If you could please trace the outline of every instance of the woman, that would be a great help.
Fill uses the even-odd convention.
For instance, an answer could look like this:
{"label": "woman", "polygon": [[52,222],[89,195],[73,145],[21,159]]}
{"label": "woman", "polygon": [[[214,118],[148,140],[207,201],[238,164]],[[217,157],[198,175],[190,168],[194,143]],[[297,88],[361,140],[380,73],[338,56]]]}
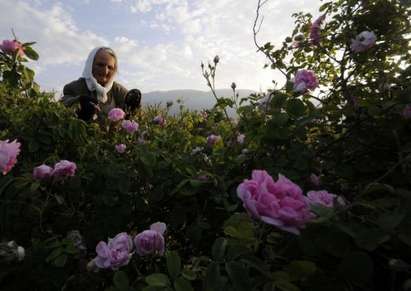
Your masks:
{"label": "woman", "polygon": [[83,72],[82,77],[64,86],[62,101],[66,106],[72,106],[75,104],[80,104],[80,108],[77,112],[78,117],[87,121],[98,118],[103,119],[111,109],[116,107],[124,109],[134,109],[140,106],[141,94],[139,90],[135,89],[131,90],[129,95],[126,88],[114,81],[115,75],[117,74],[118,62],[116,55],[112,49],[107,47],[97,47],[91,51],[87,59]]}

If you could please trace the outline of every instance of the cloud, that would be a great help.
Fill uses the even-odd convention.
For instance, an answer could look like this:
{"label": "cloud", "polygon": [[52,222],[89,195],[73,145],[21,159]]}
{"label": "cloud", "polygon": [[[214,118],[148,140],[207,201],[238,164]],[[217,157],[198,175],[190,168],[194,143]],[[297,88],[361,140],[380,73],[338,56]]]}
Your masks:
{"label": "cloud", "polygon": [[[0,33],[10,36],[8,28],[12,25],[21,40],[38,42],[35,46],[41,57],[37,65],[41,70],[38,75],[41,81],[49,87],[60,88],[68,81],[79,77],[82,65],[88,53],[94,47],[102,45],[112,46],[119,56],[119,80],[129,88],[138,87],[144,92],[155,90],[182,89],[186,88],[208,90],[201,75],[200,62],[212,60],[215,55],[219,55],[221,60],[217,70],[216,87],[228,89],[232,81],[240,88],[258,89],[271,87],[271,80],[275,79],[281,82],[283,79],[278,72],[262,68],[267,61],[262,53],[257,53],[253,42],[252,25],[255,17],[256,1],[221,0],[217,1],[201,0],[111,0],[111,2],[120,2],[124,4],[116,7],[116,11],[121,11],[122,18],[115,21],[130,29],[117,30],[117,37],[112,31],[83,29],[83,27],[96,27],[96,20],[91,13],[88,19],[81,19],[82,29],[78,18],[80,13],[70,2],[49,4],[46,0],[2,0],[0,4]],[[287,1],[271,0],[261,9],[265,19],[257,39],[260,43],[271,42],[278,45],[291,31],[294,24],[290,14],[302,10],[314,12],[319,7],[318,0],[291,0]],[[108,5],[94,15],[114,13]]]}
{"label": "cloud", "polygon": [[[139,13],[152,15],[150,24],[150,28],[160,30],[165,34],[179,32],[182,36],[178,42],[171,42],[167,44],[160,44],[150,49],[141,47],[133,52],[140,54],[138,58],[130,57],[131,62],[144,59],[152,64],[153,68],[146,67],[145,85],[151,90],[151,85],[170,83],[162,81],[169,77],[173,80],[180,78],[185,78],[187,84],[198,89],[206,89],[200,73],[199,62],[210,60],[217,54],[221,59],[217,74],[217,84],[221,87],[229,87],[232,81],[236,82],[239,87],[255,89],[272,87],[272,80],[275,79],[281,83],[285,80],[280,73],[262,68],[267,61],[262,53],[257,53],[253,41],[252,27],[255,17],[256,3],[252,1],[244,1],[222,0],[218,1],[196,0],[179,0],[175,1],[149,0],[134,1],[134,7],[140,6]],[[269,41],[278,45],[291,32],[293,25],[292,13],[303,10],[313,13],[318,6],[318,0],[292,0],[288,1],[268,1],[261,11],[264,16],[264,21],[257,39],[262,44]],[[174,90],[181,82],[174,81],[168,85]],[[174,76],[169,76],[170,69],[174,72]],[[157,70],[160,65],[164,70]],[[135,65],[142,66],[140,62]],[[188,70],[189,74],[185,74]]]}
{"label": "cloud", "polygon": [[[79,29],[72,17],[62,5],[58,3],[52,5],[48,8],[38,7],[42,3],[38,2],[32,5],[23,1],[17,1],[8,0],[4,1],[0,1],[0,34],[12,38],[8,28],[12,27],[20,40],[25,41],[36,41],[34,48],[40,53],[40,58],[36,66],[42,67],[42,72],[37,72],[39,77],[47,73],[47,66],[66,65],[72,65],[81,66],[87,55],[92,48],[100,45],[104,45],[108,43],[106,39],[89,30],[84,31]],[[59,86],[65,81],[58,81],[56,85]]]}

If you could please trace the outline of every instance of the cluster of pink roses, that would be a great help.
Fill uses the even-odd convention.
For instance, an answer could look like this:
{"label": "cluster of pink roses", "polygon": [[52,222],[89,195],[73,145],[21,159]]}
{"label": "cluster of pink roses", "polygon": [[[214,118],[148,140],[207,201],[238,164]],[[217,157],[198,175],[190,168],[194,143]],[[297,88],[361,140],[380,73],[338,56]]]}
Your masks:
{"label": "cluster of pink roses", "polygon": [[40,180],[44,180],[48,179],[52,177],[58,178],[58,179],[67,177],[74,176],[76,171],[77,167],[75,163],[67,160],[61,160],[55,164],[53,168],[47,165],[43,164],[34,168],[33,171],[32,175],[34,179]]}
{"label": "cluster of pink roses", "polygon": [[120,267],[128,264],[134,252],[134,247],[136,252],[139,256],[156,255],[164,255],[165,249],[165,243],[164,234],[166,230],[166,225],[160,221],[151,225],[149,230],[146,230],[136,235],[133,240],[126,232],[117,234],[114,238],[108,240],[108,243],[101,241],[97,244],[96,249],[97,256],[89,263],[89,268],[94,269],[94,267],[105,269],[109,269],[116,270]]}
{"label": "cluster of pink roses", "polygon": [[11,142],[10,143],[8,139],[4,141],[0,140],[0,171],[1,171],[3,175],[5,175],[13,168],[17,161],[17,156],[18,156],[20,152],[20,148],[21,144],[15,140]]}
{"label": "cluster of pink roses", "polygon": [[[109,120],[113,122],[118,122],[122,120],[121,125],[121,126],[127,133],[132,134],[136,132],[139,128],[139,124],[136,122],[132,120],[123,120],[125,117],[125,112],[120,108],[114,108],[109,111],[108,116]],[[124,153],[127,147],[125,144],[118,144],[116,145],[115,146],[115,150],[119,153]]]}
{"label": "cluster of pink roses", "polygon": [[252,175],[252,179],[243,181],[237,188],[237,195],[243,201],[243,206],[252,217],[261,220],[266,223],[273,225],[285,231],[296,234],[300,234],[300,229],[304,227],[306,223],[313,219],[315,216],[310,210],[310,205],[315,204],[319,204],[325,207],[333,207],[337,196],[326,191],[309,191],[305,197],[300,187],[282,175],[279,175],[278,180],[274,181],[272,177],[264,170],[253,170]]}
{"label": "cluster of pink roses", "polygon": [[12,55],[16,53],[17,55],[21,57],[24,56],[24,48],[22,44],[19,41],[15,40],[3,40],[1,44],[0,45],[0,49],[6,54]]}

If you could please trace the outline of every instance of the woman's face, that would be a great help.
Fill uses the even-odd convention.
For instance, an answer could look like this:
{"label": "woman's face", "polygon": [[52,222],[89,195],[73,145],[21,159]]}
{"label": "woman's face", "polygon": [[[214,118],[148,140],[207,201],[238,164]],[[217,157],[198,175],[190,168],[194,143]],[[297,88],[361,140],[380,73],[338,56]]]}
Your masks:
{"label": "woman's face", "polygon": [[100,85],[104,86],[107,84],[114,74],[116,69],[116,66],[114,57],[112,56],[104,50],[99,50],[96,55],[94,59],[92,70],[92,73],[94,77]]}

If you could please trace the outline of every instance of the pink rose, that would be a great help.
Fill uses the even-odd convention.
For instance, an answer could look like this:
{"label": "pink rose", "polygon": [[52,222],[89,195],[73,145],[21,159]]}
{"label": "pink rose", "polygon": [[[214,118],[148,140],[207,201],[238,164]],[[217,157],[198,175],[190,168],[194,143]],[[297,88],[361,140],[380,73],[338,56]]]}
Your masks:
{"label": "pink rose", "polygon": [[108,116],[109,119],[114,122],[118,121],[124,118],[125,117],[125,113],[122,109],[118,108],[114,108],[109,111]]}
{"label": "pink rose", "polygon": [[0,139],[0,171],[5,175],[13,168],[17,161],[17,156],[18,156],[20,152],[20,148],[21,144],[15,140],[13,142],[9,142],[9,140],[1,141]]}
{"label": "pink rose", "polygon": [[402,112],[402,115],[404,119],[411,119],[411,104],[409,104],[405,106]]}
{"label": "pink rose", "polygon": [[159,222],[150,225],[150,230],[146,230],[142,232],[135,236],[134,241],[135,246],[137,254],[141,256],[152,255],[163,255],[165,250],[165,246],[164,233],[166,230],[166,224]]}
{"label": "pink rose", "polygon": [[122,128],[127,131],[127,132],[131,134],[138,130],[139,126],[140,125],[136,122],[131,120],[123,120],[122,123]]}
{"label": "pink rose", "polygon": [[115,148],[118,153],[124,153],[126,149],[126,145],[124,144],[117,144],[116,146],[115,144]]}
{"label": "pink rose", "polygon": [[309,90],[313,90],[317,87],[318,87],[319,83],[318,79],[313,71],[309,70],[301,69],[303,70],[298,70],[295,75],[293,82],[294,82],[293,90],[296,92],[300,93],[304,93],[308,91]]}
{"label": "pink rose", "polygon": [[163,126],[165,125],[165,120],[163,116],[159,115],[157,116],[153,119],[153,123],[158,125]]}
{"label": "pink rose", "polygon": [[0,44],[0,49],[5,53],[11,55],[15,53],[17,53],[17,55],[22,57],[24,54],[24,48],[21,43],[16,40],[3,40],[2,44]]}
{"label": "pink rose", "polygon": [[54,168],[52,172],[52,176],[55,177],[63,177],[74,176],[76,171],[77,167],[75,163],[67,160],[62,160],[60,161],[54,165]]}
{"label": "pink rose", "polygon": [[97,244],[96,249],[97,257],[93,260],[95,265],[99,268],[117,270],[119,267],[127,265],[132,255],[131,253],[133,246],[132,241],[130,237],[127,233],[123,232],[116,235],[113,239],[109,239],[108,243],[101,241]]}
{"label": "pink rose", "polygon": [[312,214],[300,187],[289,180],[280,174],[278,179],[275,183],[271,177],[265,170],[253,170],[251,180],[245,180],[237,187],[237,195],[243,202],[243,206],[252,217],[261,220],[266,223],[273,225],[285,231],[296,234],[300,234],[300,229],[313,218]]}
{"label": "pink rose", "polygon": [[207,137],[207,145],[210,147],[212,147],[221,140],[221,136],[220,135],[216,135],[212,134]]}
{"label": "pink rose", "polygon": [[317,18],[312,24],[310,29],[310,33],[309,37],[312,45],[318,45],[320,44],[320,40],[321,26],[322,24],[325,19],[325,14]]}
{"label": "pink rose", "polygon": [[337,195],[330,193],[329,192],[325,190],[320,190],[322,191],[309,191],[307,194],[307,201],[310,205],[314,204],[319,204],[325,207],[326,207],[330,208],[334,206],[334,200],[336,199]]}
{"label": "pink rose", "polygon": [[356,53],[361,52],[363,52],[374,46],[376,42],[376,35],[372,32],[368,31],[364,31],[362,32],[356,36],[356,38],[351,40],[351,45],[350,47],[352,51]]}
{"label": "pink rose", "polygon": [[35,167],[32,174],[33,178],[37,180],[42,180],[50,178],[52,176],[53,168],[50,167],[50,166],[43,164],[42,165]]}

